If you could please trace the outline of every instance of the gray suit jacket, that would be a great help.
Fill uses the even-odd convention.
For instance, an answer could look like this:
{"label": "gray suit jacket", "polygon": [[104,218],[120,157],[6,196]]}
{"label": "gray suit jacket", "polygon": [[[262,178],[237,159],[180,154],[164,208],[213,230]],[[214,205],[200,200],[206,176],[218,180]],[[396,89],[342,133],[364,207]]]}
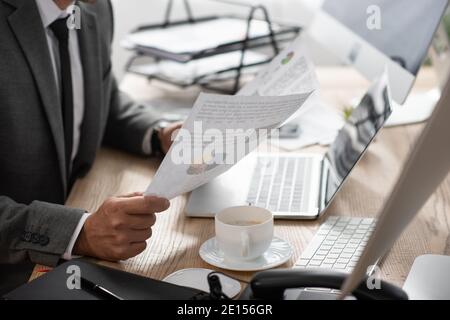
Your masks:
{"label": "gray suit jacket", "polygon": [[[26,260],[51,266],[56,264],[66,248],[84,210],[67,208],[63,205],[68,194],[69,182],[65,179],[64,140],[61,114],[48,46],[38,9],[34,0],[0,0],[0,263],[15,263]],[[81,8],[81,28],[78,32],[85,84],[85,114],[81,131],[80,149],[74,164],[74,172],[81,176],[89,171],[101,142],[135,153],[142,153],[142,143],[145,133],[156,120],[156,115],[142,105],[135,104],[119,91],[111,69],[111,44],[113,36],[113,17],[111,3],[107,0],[98,0],[95,4],[77,3]]]}

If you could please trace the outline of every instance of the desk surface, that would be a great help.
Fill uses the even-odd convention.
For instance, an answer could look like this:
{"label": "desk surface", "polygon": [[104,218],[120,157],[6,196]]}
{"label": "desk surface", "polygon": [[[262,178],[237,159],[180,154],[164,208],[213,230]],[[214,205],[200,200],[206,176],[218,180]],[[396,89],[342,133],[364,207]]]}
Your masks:
{"label": "desk surface", "polygon": [[[392,186],[407,155],[423,125],[411,125],[402,127],[383,129],[353,172],[324,216],[335,215],[361,216],[368,217],[375,216]],[[173,200],[169,211],[159,214],[152,237],[145,252],[134,258],[120,263],[99,262],[106,265],[157,279],[161,279],[171,273],[180,269],[195,267],[214,268],[201,260],[198,253],[200,245],[214,235],[214,223],[212,219],[200,219],[186,218],[183,213],[187,197],[182,196]],[[416,256],[427,253],[450,254],[450,218],[446,214],[450,206],[450,182],[448,178],[427,203],[422,211],[392,249],[381,265],[383,279],[402,285]],[[159,164],[159,160],[142,158],[109,149],[103,149],[99,152],[93,168],[87,177],[77,182],[68,200],[68,205],[94,211],[107,197],[138,191],[145,190]],[[333,105],[346,105],[355,97],[363,95],[369,84],[353,70],[345,68],[318,68],[318,74],[321,84],[322,95]],[[157,99],[170,95],[173,100],[194,100],[197,92],[194,88],[184,91],[151,83],[141,77],[126,75],[121,88],[135,98],[141,100]],[[312,238],[323,219],[316,221],[275,221],[275,234],[290,242],[294,249],[293,258],[282,267],[291,267]],[[415,92],[427,91],[437,82],[433,71],[425,68],[421,73],[415,87]],[[245,281],[251,277],[252,273],[222,271]]]}

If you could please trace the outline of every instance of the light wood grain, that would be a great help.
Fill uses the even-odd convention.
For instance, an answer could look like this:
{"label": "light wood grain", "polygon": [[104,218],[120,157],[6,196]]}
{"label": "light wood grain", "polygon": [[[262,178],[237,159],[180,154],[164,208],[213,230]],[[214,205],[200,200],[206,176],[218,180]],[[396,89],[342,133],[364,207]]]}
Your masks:
{"label": "light wood grain", "polygon": [[[323,219],[330,215],[342,215],[371,217],[376,215],[394,182],[423,125],[411,125],[402,127],[383,129],[353,172],[323,218],[317,221],[276,221],[275,233],[292,244],[294,251],[293,257],[284,267],[290,267],[298,258],[313,236]],[[171,207],[167,212],[159,214],[153,235],[145,252],[134,258],[120,263],[98,262],[110,266],[157,279],[161,279],[179,269],[194,267],[214,268],[203,262],[199,256],[198,251],[201,244],[214,235],[214,224],[212,219],[200,219],[186,218],[183,213],[187,197],[181,196],[172,201]],[[401,286],[416,256],[427,253],[450,253],[450,242],[449,237],[450,223],[447,213],[450,208],[450,181],[448,178],[427,203],[419,215],[402,236],[382,263],[382,277]],[[158,166],[159,160],[142,158],[109,149],[101,149],[91,171],[87,177],[77,182],[68,200],[67,205],[93,211],[108,197],[144,190],[149,183]],[[319,68],[318,72],[323,97],[330,103],[339,108],[348,105],[353,98],[360,96],[367,90],[368,84],[360,75],[348,68]],[[121,87],[133,97],[140,100],[149,100],[169,95],[173,98],[193,101],[198,92],[195,88],[184,92],[169,86],[150,83],[142,77],[127,75]],[[436,82],[436,78],[432,70],[426,69],[420,73],[414,92],[424,91],[432,88]],[[249,280],[252,274],[220,270],[243,280]]]}

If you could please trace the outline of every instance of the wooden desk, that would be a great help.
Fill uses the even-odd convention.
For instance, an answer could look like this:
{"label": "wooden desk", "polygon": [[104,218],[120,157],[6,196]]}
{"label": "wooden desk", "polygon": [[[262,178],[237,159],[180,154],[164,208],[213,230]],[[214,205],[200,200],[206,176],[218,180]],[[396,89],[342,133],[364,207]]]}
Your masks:
{"label": "wooden desk", "polygon": [[[384,129],[380,134],[351,175],[329,209],[326,215],[375,216],[392,185],[417,135],[423,126],[418,124],[410,126]],[[158,215],[158,220],[146,251],[134,258],[120,263],[100,263],[153,278],[160,279],[171,273],[180,269],[194,267],[214,268],[201,260],[198,253],[200,245],[214,235],[214,223],[212,219],[200,219],[186,218],[183,213],[187,197],[183,196],[174,200],[169,211]],[[427,253],[450,254],[450,219],[447,215],[450,205],[450,182],[448,178],[426,205],[420,214],[395,245],[382,264],[382,274],[383,278],[399,285],[403,283],[416,256]],[[93,168],[87,177],[77,182],[68,201],[68,205],[94,211],[108,196],[124,194],[145,189],[158,166],[158,160],[141,158],[110,149],[101,149]],[[344,68],[319,68],[318,73],[322,88],[322,94],[333,105],[347,105],[352,98],[363,95],[369,84],[353,70]],[[276,221],[275,233],[291,243],[294,249],[293,258],[283,267],[290,267],[298,258],[313,236],[323,219],[316,221]],[[127,75],[122,84],[122,89],[138,100],[144,100],[171,95],[173,99],[195,99],[197,90],[189,90],[183,93],[170,87],[157,86],[139,77]],[[425,91],[431,88],[436,81],[433,71],[426,68],[420,75],[415,88],[415,92]],[[246,273],[223,271],[242,280],[248,280],[253,273]]]}

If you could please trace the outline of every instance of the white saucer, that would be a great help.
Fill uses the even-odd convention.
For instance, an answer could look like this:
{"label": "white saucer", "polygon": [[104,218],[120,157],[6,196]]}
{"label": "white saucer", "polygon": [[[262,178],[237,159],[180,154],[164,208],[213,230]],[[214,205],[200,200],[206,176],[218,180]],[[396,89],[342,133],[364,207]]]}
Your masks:
{"label": "white saucer", "polygon": [[[205,292],[209,292],[209,287],[207,277],[213,270],[206,269],[202,268],[190,268],[177,271],[169,275],[162,281],[181,286],[188,287],[204,291]],[[222,287],[224,293],[230,298],[234,298],[240,293],[241,289],[241,285],[238,281],[227,276],[222,274],[217,274],[220,280]]]}
{"label": "white saucer", "polygon": [[272,241],[271,245],[267,251],[260,257],[254,260],[248,261],[237,261],[225,259],[223,253],[218,248],[215,236],[202,244],[199,251],[200,257],[206,262],[216,267],[228,270],[237,271],[258,271],[270,269],[281,265],[287,262],[291,258],[293,251],[289,243],[279,238],[275,237]]}

